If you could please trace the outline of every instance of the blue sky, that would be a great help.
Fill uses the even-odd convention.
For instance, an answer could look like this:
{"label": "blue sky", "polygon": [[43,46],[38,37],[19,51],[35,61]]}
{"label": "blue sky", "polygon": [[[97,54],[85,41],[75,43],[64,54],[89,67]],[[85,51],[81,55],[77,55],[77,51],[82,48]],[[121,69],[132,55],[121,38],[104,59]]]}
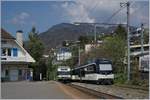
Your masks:
{"label": "blue sky", "polygon": [[[1,4],[1,12],[2,16],[1,17],[2,23],[2,27],[15,36],[15,32],[20,29],[24,31],[24,35],[26,40],[28,37],[28,33],[31,29],[33,25],[36,27],[40,33],[45,31],[49,29],[52,26],[61,23],[85,22],[106,22],[107,19],[115,12],[119,9],[120,9],[120,4],[118,4],[122,1],[108,0],[76,0],[72,1],[3,1]],[[148,27],[149,16],[148,12],[149,8],[149,4],[148,1],[132,1],[131,4],[131,25],[138,26],[140,26],[140,23],[143,22]],[[126,9],[122,9],[116,16],[115,15],[109,23],[126,23]]]}

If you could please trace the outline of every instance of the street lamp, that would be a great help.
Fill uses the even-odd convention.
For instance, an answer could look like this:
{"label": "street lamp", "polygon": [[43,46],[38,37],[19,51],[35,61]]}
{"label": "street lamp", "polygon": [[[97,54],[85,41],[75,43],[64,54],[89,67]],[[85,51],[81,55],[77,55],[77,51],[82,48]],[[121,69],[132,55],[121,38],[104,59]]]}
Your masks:
{"label": "street lamp", "polygon": [[95,43],[97,43],[96,32],[96,27],[97,27],[95,23],[94,25],[94,37]]}

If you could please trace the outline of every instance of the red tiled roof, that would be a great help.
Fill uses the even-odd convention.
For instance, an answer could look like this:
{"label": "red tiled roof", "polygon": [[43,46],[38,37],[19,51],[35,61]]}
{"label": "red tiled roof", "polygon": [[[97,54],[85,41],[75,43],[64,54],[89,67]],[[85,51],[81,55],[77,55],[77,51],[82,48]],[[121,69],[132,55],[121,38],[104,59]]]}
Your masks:
{"label": "red tiled roof", "polygon": [[4,39],[15,39],[12,35],[2,28],[1,29],[1,38]]}

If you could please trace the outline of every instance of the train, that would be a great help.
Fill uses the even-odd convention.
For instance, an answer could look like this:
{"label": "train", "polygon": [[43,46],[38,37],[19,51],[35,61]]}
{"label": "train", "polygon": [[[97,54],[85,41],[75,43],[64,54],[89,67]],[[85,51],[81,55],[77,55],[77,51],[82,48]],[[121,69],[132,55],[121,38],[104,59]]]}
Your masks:
{"label": "train", "polygon": [[71,70],[69,66],[59,66],[57,69],[57,77],[58,81],[65,82],[70,82],[71,80]]}
{"label": "train", "polygon": [[[91,83],[93,82],[97,84],[113,84],[114,77],[112,63],[110,60],[104,59],[94,59],[96,60],[92,61],[89,63],[79,66],[76,67],[70,70],[70,82],[74,81],[77,82],[90,82],[88,83],[92,82]],[[62,80],[65,79],[64,77]]]}

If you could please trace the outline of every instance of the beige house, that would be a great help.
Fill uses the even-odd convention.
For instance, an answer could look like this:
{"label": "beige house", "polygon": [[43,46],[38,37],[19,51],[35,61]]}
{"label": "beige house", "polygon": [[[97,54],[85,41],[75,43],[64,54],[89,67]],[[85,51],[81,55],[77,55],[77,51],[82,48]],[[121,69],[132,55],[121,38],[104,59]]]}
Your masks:
{"label": "beige house", "polygon": [[1,77],[2,81],[13,81],[28,80],[30,77],[30,80],[33,76],[33,74],[32,69],[28,68],[28,66],[30,63],[34,63],[35,61],[30,55],[23,47],[23,32],[21,31],[17,31],[16,36],[18,38],[15,38],[9,33],[3,29],[1,29]]}

